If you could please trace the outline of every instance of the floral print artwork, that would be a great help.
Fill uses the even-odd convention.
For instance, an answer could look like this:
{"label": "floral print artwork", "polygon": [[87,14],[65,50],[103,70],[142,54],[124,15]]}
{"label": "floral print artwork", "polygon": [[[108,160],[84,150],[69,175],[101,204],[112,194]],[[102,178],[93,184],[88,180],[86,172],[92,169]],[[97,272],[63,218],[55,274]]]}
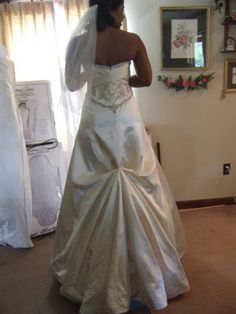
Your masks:
{"label": "floral print artwork", "polygon": [[194,48],[194,44],[197,38],[197,27],[198,23],[197,19],[193,19],[177,20],[173,19],[172,21],[171,19],[171,29],[172,33],[171,38],[171,58],[173,59],[186,58],[194,58],[195,56]]}

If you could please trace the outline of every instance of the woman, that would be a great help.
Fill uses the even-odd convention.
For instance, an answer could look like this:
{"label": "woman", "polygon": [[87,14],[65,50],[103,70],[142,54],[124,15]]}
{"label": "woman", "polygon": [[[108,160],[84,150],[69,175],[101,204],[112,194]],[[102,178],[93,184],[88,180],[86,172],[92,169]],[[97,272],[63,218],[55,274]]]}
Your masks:
{"label": "woman", "polygon": [[[151,308],[160,309],[167,306],[167,298],[172,298],[187,291],[189,287],[180,259],[184,249],[184,241],[181,224],[174,200],[147,136],[131,87],[141,87],[150,85],[152,78],[151,68],[144,45],[137,35],[120,30],[121,23],[124,17],[124,5],[122,0],[90,0],[90,7],[72,37],[68,47],[66,61],[66,82],[70,90],[81,90],[87,86],[80,126],[75,143],[59,218],[52,267],[55,275],[61,284],[61,293],[70,300],[81,303],[80,314],[111,313],[120,313],[128,311],[131,300],[137,300]],[[135,66],[136,75],[129,77],[129,64],[132,60]]]}

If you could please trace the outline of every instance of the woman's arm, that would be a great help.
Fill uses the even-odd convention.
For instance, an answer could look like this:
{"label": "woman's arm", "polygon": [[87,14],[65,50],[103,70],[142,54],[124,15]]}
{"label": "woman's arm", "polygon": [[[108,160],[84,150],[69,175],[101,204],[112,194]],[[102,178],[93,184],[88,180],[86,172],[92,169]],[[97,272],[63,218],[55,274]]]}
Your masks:
{"label": "woman's arm", "polygon": [[129,83],[131,87],[141,87],[150,86],[152,81],[152,71],[149,59],[147,55],[147,52],[145,47],[141,39],[136,35],[134,40],[137,48],[136,50],[136,54],[133,60],[136,72],[136,75],[131,76],[129,79]]}

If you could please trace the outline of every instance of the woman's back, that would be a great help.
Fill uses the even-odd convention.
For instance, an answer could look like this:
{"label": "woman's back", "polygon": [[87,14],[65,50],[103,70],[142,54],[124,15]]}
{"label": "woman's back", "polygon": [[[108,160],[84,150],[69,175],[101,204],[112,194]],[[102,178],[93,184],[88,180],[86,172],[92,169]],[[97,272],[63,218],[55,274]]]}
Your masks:
{"label": "woman's back", "polygon": [[109,66],[132,60],[134,64],[136,72],[136,75],[130,78],[130,85],[133,87],[138,87],[147,86],[151,84],[152,78],[152,72],[149,60],[147,54],[146,49],[141,39],[135,34],[120,30],[119,28],[111,27],[108,26],[104,31],[97,33],[96,51],[95,62],[97,64]]}
{"label": "woman's back", "polygon": [[96,54],[95,63],[97,64],[109,66],[117,64],[122,62],[129,61],[134,59],[137,51],[137,35],[133,34],[123,31],[117,28],[108,27],[102,32],[98,32],[97,38],[96,49]]}

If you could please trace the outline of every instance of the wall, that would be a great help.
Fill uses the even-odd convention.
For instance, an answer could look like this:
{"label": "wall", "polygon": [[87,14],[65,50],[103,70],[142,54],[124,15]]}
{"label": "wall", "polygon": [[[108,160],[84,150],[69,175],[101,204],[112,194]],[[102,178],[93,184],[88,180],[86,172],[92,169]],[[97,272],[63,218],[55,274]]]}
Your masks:
{"label": "wall", "polygon": [[[213,1],[181,0],[126,0],[125,7],[128,23],[128,30],[139,34],[146,46],[153,69],[153,82],[151,87],[139,89],[135,91],[140,104],[140,108],[145,124],[149,126],[153,143],[160,142],[161,148],[162,166],[177,201],[218,198],[236,195],[236,94],[232,93],[222,99],[224,58],[236,58],[236,54],[227,55],[220,53],[223,43],[223,28],[221,24],[223,17],[213,10],[211,18],[210,55],[210,66],[207,73],[215,72],[215,79],[209,83],[208,91],[196,91],[190,92],[182,91],[177,93],[172,90],[167,90],[163,83],[157,81],[156,77],[160,74],[167,74],[175,78],[181,72],[164,72],[160,70],[160,43],[159,6],[194,5],[210,5]],[[228,177],[222,175],[223,163],[231,162],[231,173]],[[199,72],[184,71],[183,75],[193,74],[195,77]]]}

